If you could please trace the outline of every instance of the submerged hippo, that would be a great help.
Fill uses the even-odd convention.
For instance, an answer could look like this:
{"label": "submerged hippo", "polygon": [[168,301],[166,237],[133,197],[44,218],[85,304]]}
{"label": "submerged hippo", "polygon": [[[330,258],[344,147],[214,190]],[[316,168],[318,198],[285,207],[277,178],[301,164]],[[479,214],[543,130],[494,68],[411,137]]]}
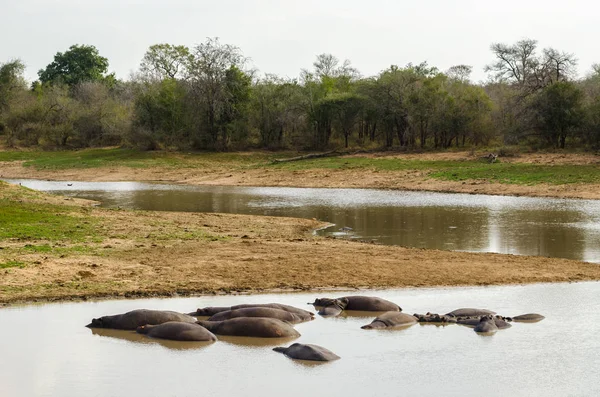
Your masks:
{"label": "submerged hippo", "polygon": [[496,325],[493,317],[491,316],[482,316],[478,324],[475,326],[474,331],[480,333],[493,333],[497,331],[498,331],[498,327]]}
{"label": "submerged hippo", "polygon": [[285,355],[293,359],[316,361],[332,361],[340,359],[336,354],[327,349],[317,345],[295,343],[287,347],[277,347],[272,350],[283,353]]}
{"label": "submerged hippo", "polygon": [[[379,311],[383,312],[392,311],[402,311],[401,307],[392,302],[377,297],[359,296],[348,296],[336,299],[328,298],[317,298],[312,304],[315,306],[322,307],[318,314],[328,313],[323,315],[335,315],[340,313],[344,310],[363,311]],[[332,309],[326,309],[330,307]]]}
{"label": "submerged hippo", "polygon": [[[293,313],[278,309],[267,307],[251,307],[247,308],[239,309],[220,312],[210,317],[207,321],[221,321],[241,317],[255,317],[274,318],[294,324],[300,323],[306,321],[306,320]],[[313,319],[311,316],[309,319]]]}
{"label": "submerged hippo", "polygon": [[370,324],[360,327],[363,329],[380,329],[385,328],[404,327],[412,325],[417,323],[417,318],[411,315],[405,313],[397,312],[387,312],[375,318]]}
{"label": "submerged hippo", "polygon": [[195,323],[196,319],[191,316],[171,311],[165,311],[138,309],[122,314],[101,317],[92,319],[92,322],[86,326],[92,328],[105,328],[125,330],[136,330],[137,327],[144,325],[156,325],[171,321],[175,321],[191,323]]}
{"label": "submerged hippo", "polygon": [[[475,327],[479,324],[483,316],[478,316],[474,317],[462,317],[457,320],[457,323],[463,325]],[[498,329],[504,329],[512,327],[512,326],[508,321],[511,319],[497,315],[493,317],[494,322]]]}
{"label": "submerged hippo", "polygon": [[216,336],[205,328],[195,323],[177,322],[171,321],[173,322],[167,322],[157,325],[145,325],[137,327],[136,331],[141,334],[145,334],[153,338],[181,341],[215,341],[217,340]]}
{"label": "submerged hippo", "polygon": [[492,311],[484,309],[464,308],[460,308],[445,314],[448,316],[457,317],[476,317],[488,315],[494,315],[497,313]]}
{"label": "submerged hippo", "polygon": [[261,307],[268,308],[272,308],[286,311],[297,315],[303,319],[303,321],[309,321],[314,317],[314,313],[301,309],[292,306],[276,303],[269,303],[265,304],[242,304],[229,307],[210,307],[200,308],[196,310],[197,311],[189,314],[195,316],[212,316],[216,314],[221,312],[240,309]]}
{"label": "submerged hippo", "polygon": [[240,317],[222,321],[198,321],[197,323],[212,332],[218,335],[240,336],[251,337],[271,338],[288,337],[299,337],[300,335],[289,323],[273,318],[247,317]]}
{"label": "submerged hippo", "polygon": [[545,317],[542,315],[534,313],[529,313],[527,314],[520,315],[518,316],[512,317],[513,320],[517,322],[537,322],[543,320]]}
{"label": "submerged hippo", "polygon": [[429,312],[425,314],[418,314],[416,313],[412,316],[416,317],[418,322],[423,323],[449,324],[456,323],[457,319],[454,317],[446,315],[442,315],[435,313],[431,313]]}

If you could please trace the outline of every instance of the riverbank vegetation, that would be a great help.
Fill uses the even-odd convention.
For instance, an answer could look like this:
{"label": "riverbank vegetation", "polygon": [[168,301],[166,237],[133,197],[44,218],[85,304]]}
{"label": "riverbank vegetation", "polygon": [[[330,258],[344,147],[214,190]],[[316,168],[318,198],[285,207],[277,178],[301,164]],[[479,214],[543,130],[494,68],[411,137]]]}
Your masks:
{"label": "riverbank vegetation", "polygon": [[596,280],[600,279],[599,265],[564,259],[413,249],[325,238],[312,235],[312,230],[323,225],[318,221],[289,218],[218,214],[110,210],[94,207],[91,202],[55,196],[0,182],[0,304],[55,300],[227,293],[332,289],[451,286]]}
{"label": "riverbank vegetation", "polygon": [[471,66],[458,65],[443,71],[425,63],[386,67],[376,76],[364,76],[347,61],[342,62],[330,54],[319,54],[311,69],[302,69],[299,78],[283,78],[249,69],[247,59],[237,47],[210,39],[191,48],[169,44],[156,44],[148,49],[137,71],[127,80],[120,80],[108,72],[110,63],[91,45],[76,45],[56,54],[53,62],[39,72],[39,80],[28,87],[23,78],[24,64],[18,59],[0,64],[0,132],[9,147],[78,148],[117,145],[148,149],[225,151],[254,149],[323,150],[335,147],[394,149],[408,151],[489,146],[519,145],[528,150],[543,148],[579,148],[597,150],[600,146],[600,67],[596,66],[583,78],[577,78],[575,55],[551,48],[539,49],[536,40],[525,39],[512,44],[493,43],[488,67],[489,79],[483,83],[470,81]]}

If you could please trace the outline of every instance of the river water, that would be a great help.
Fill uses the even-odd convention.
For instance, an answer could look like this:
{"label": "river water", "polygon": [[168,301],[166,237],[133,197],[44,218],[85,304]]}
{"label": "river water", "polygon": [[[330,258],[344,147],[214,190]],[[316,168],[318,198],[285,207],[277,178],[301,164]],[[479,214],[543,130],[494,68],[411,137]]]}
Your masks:
{"label": "river water", "polygon": [[[531,312],[543,313],[547,319],[537,323],[518,323],[491,336],[483,336],[464,326],[415,325],[403,330],[361,330],[360,326],[369,323],[374,316],[322,318],[295,326],[302,336],[294,341],[322,345],[342,357],[339,361],[311,365],[289,359],[271,350],[274,345],[290,345],[291,341],[272,341],[248,338],[224,338],[212,344],[155,341],[128,331],[97,332],[84,327],[92,318],[139,308],[164,309],[188,312],[204,306],[228,306],[232,304],[278,302],[311,309],[306,303],[326,294],[293,294],[130,300],[37,305],[0,309],[0,395],[4,397],[80,396],[257,396],[400,396],[596,396],[600,395],[600,339],[598,335],[600,320],[600,282],[457,288],[407,289],[363,292],[367,295],[379,296],[400,304],[406,313],[445,312],[461,307],[482,307],[510,316]],[[347,293],[337,292],[332,295],[342,296]]]}
{"label": "river water", "polygon": [[357,239],[410,247],[478,252],[488,252],[568,258],[600,263],[600,201],[517,197],[360,189],[328,189],[249,187],[191,186],[123,182],[57,182],[33,180],[8,180],[35,189],[75,197],[97,200],[104,206],[147,210],[216,212],[315,218],[335,225],[318,233],[340,238]]}

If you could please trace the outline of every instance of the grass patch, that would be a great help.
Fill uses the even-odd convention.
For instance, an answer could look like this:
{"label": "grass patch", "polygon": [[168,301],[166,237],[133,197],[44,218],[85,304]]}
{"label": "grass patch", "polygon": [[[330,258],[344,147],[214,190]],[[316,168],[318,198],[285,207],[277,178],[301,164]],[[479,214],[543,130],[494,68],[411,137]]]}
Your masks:
{"label": "grass patch", "polygon": [[13,260],[9,261],[5,261],[7,262],[0,263],[0,269],[17,268],[23,268],[27,265],[24,262]]}
{"label": "grass patch", "polygon": [[202,152],[192,153],[179,153],[160,151],[142,151],[118,148],[110,148],[108,149],[88,149],[76,151],[58,151],[54,152],[34,151],[19,152],[15,151],[0,151],[0,161],[24,161],[24,166],[31,167],[39,170],[43,169],[50,170],[77,169],[108,167],[118,167],[141,168],[161,167],[173,169],[184,168],[214,168],[220,165],[227,164],[234,167],[243,168],[251,167],[257,163],[265,163],[278,156],[271,153],[206,153]]}
{"label": "grass patch", "polygon": [[48,244],[35,245],[31,244],[26,244],[21,250],[27,253],[44,253],[56,255],[81,254],[94,254],[96,250],[90,246],[77,245],[65,247],[57,246],[52,246]]}
{"label": "grass patch", "polygon": [[77,208],[72,208],[43,204],[38,204],[23,202],[17,202],[2,198],[0,202],[0,241],[7,239],[36,240],[81,242],[100,239],[95,226],[97,222],[90,217],[71,215]]}
{"label": "grass patch", "polygon": [[556,185],[578,183],[600,183],[600,167],[592,165],[545,165],[497,163],[452,169],[435,171],[430,174],[431,177],[444,180],[460,181],[471,180],[484,180],[492,182],[508,184],[533,185],[543,183],[554,184]]}
{"label": "grass patch", "polygon": [[425,171],[430,178],[455,181],[478,180],[510,184],[534,184],[545,183],[557,185],[575,183],[600,183],[600,168],[596,165],[548,165],[517,163],[505,163],[499,162],[491,164],[485,161],[478,160],[464,161],[431,161],[409,160],[382,158],[342,158],[336,157],[275,164],[269,166],[274,168],[293,171],[298,170],[320,169],[345,170],[357,169],[383,171]]}

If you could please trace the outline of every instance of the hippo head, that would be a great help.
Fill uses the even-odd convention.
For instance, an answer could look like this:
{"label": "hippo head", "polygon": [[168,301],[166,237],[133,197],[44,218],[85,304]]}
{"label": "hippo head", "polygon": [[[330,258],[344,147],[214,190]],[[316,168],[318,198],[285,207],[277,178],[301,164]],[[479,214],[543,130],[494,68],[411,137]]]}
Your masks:
{"label": "hippo head", "polygon": [[91,328],[105,328],[106,326],[104,317],[100,317],[102,318],[93,318],[91,323],[87,325],[86,326],[86,327]]}
{"label": "hippo head", "polygon": [[314,306],[322,307],[330,305],[335,299],[329,298],[316,298],[314,302],[308,304],[312,304]]}

